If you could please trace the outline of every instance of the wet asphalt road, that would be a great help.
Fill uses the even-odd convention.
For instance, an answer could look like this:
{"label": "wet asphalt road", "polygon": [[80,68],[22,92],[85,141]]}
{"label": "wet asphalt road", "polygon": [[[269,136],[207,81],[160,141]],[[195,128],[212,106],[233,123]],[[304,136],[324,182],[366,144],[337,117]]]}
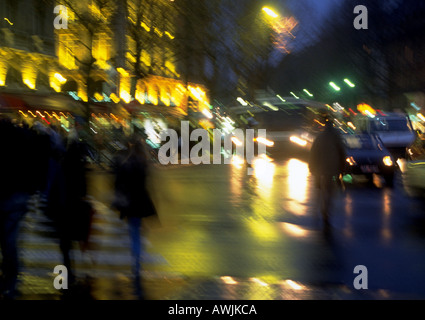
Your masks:
{"label": "wet asphalt road", "polygon": [[[425,200],[408,198],[404,190],[402,176],[398,173],[394,188],[385,187],[377,178],[372,186],[359,179],[335,194],[331,220],[331,233],[325,233],[316,208],[315,189],[304,156],[285,149],[270,162],[255,162],[253,175],[248,175],[246,164],[183,166],[157,166],[153,168],[150,186],[159,214],[161,225],[147,219],[144,234],[145,251],[143,265],[143,279],[144,299],[234,299],[251,300],[304,299],[425,299]],[[126,225],[109,206],[112,199],[112,175],[95,169],[89,176],[89,191],[96,206],[92,252],[83,254],[75,251],[77,275],[89,276],[90,285],[83,286],[89,297],[96,299],[137,299],[132,288],[130,268],[129,241]],[[53,267],[62,262],[58,247],[42,214],[35,211],[27,215],[21,237],[24,267],[21,286],[22,299],[59,299],[60,292],[52,288]],[[358,275],[353,272],[357,264],[367,267],[367,290],[357,290],[352,283]]]}
{"label": "wet asphalt road", "polygon": [[425,297],[425,208],[422,200],[409,198],[403,189],[402,175],[398,174],[394,188],[388,188],[377,178],[372,186],[359,179],[335,194],[331,220],[332,228],[330,234],[325,233],[315,205],[315,191],[305,158],[285,152],[275,157],[274,161],[254,164],[254,175],[249,176],[245,165],[212,165],[170,168],[155,171],[153,187],[164,228],[168,232],[150,233],[150,239],[155,247],[169,263],[162,268],[193,278],[220,277],[223,281],[240,278],[264,284],[291,281],[305,288],[312,285],[324,288],[328,286],[343,285],[354,291],[355,266],[362,265],[367,268],[367,288],[376,292],[383,298],[396,294],[414,297]]}

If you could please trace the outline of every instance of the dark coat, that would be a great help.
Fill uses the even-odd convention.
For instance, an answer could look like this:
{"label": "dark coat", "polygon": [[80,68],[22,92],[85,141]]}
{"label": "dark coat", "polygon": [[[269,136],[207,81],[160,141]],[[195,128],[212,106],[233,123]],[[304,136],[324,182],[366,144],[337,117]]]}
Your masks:
{"label": "dark coat", "polygon": [[147,186],[147,180],[148,172],[145,157],[143,156],[143,152],[138,152],[131,148],[130,150],[119,156],[116,160],[115,172],[116,176],[115,183],[115,198],[112,206],[116,208],[121,213],[121,217],[144,217],[156,214],[155,208],[152,202]]}
{"label": "dark coat", "polygon": [[34,193],[45,186],[50,148],[49,140],[47,136],[39,135],[33,130],[16,126],[9,121],[3,118],[0,122],[0,148],[1,152],[0,161],[0,167],[2,171],[0,186],[0,199],[9,199],[13,194],[20,193],[30,194]]}
{"label": "dark coat", "polygon": [[318,176],[322,175],[327,176],[339,176],[344,170],[346,156],[343,142],[338,132],[332,126],[327,126],[324,132],[320,133],[315,140],[310,151],[309,166],[310,171],[314,176]]}
{"label": "dark coat", "polygon": [[59,169],[53,179],[51,190],[48,197],[47,215],[55,222],[60,237],[66,238],[72,240],[87,240],[90,229],[92,214],[92,210],[87,198],[86,165],[85,156],[86,158],[86,149],[83,143],[75,141],[68,144],[68,148],[59,164]]}

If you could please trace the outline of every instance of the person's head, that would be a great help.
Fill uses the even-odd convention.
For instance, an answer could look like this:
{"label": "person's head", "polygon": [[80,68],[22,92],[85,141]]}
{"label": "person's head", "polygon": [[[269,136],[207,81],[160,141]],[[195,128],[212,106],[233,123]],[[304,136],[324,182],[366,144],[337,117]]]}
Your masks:
{"label": "person's head", "polygon": [[140,134],[134,133],[127,137],[126,141],[126,145],[129,151],[134,152],[134,153],[143,155],[143,147]]}

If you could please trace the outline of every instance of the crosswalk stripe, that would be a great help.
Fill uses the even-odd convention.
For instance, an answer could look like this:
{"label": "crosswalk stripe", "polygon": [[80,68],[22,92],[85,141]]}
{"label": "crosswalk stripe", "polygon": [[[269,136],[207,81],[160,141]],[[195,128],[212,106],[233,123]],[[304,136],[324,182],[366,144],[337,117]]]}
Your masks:
{"label": "crosswalk stripe", "polygon": [[[115,274],[120,270],[127,274],[131,271],[131,264],[130,242],[128,234],[128,227],[125,221],[119,219],[116,213],[100,202],[92,198],[91,202],[95,210],[92,227],[92,233],[90,237],[90,247],[85,253],[76,248],[70,251],[77,273],[97,273]],[[59,241],[54,227],[50,219],[43,214],[41,200],[35,196],[29,201],[28,210],[21,224],[19,239],[19,253],[23,266],[21,271],[25,274],[32,274],[33,270],[43,270],[44,275],[53,271],[54,266],[62,263],[62,255],[59,248]],[[142,254],[142,264],[151,265],[163,265],[168,263],[162,255],[155,253],[150,253],[145,250]],[[149,241],[142,236],[143,247],[148,250],[151,246]],[[76,243],[73,247],[79,247]]]}

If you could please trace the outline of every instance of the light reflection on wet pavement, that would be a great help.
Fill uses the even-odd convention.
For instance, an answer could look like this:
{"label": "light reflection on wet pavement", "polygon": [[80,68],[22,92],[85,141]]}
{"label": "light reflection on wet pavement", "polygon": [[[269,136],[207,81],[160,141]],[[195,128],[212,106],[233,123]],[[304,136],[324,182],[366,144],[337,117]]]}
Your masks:
{"label": "light reflection on wet pavement", "polygon": [[[107,299],[233,299],[252,300],[307,299],[410,299],[425,297],[423,270],[425,266],[424,243],[424,212],[421,201],[406,198],[399,179],[394,190],[379,186],[368,186],[361,184],[347,185],[347,189],[336,194],[332,218],[332,232],[330,236],[323,232],[320,218],[314,206],[315,195],[307,165],[303,160],[287,159],[279,161],[259,163],[251,177],[247,175],[246,167],[229,165],[170,167],[155,169],[152,184],[162,226],[151,225],[146,234],[142,282],[143,294],[136,290],[130,272],[130,259],[126,225],[109,209],[111,176],[104,173],[91,173],[93,199],[97,209],[92,240],[93,246],[91,253],[82,254],[76,248],[75,257],[80,284],[68,298]],[[49,224],[36,209],[26,215],[21,240],[24,267],[20,287],[23,299],[59,299],[62,295],[52,287],[54,275],[52,269],[61,262],[56,240],[49,236]],[[356,290],[353,286],[355,265],[365,265],[368,269],[369,290]]]}

